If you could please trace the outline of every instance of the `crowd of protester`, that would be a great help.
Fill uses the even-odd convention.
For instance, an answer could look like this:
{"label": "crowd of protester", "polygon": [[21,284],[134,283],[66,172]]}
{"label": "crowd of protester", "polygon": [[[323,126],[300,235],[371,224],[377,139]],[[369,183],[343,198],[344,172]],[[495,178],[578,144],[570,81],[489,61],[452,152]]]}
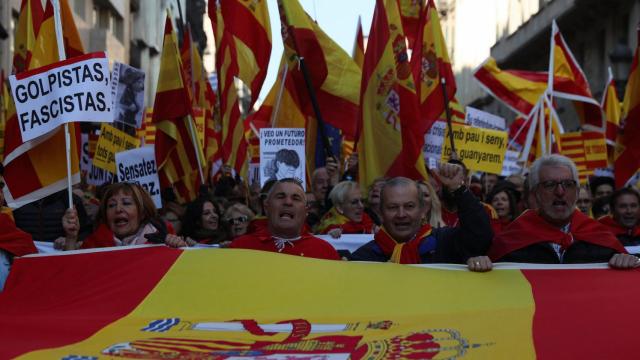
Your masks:
{"label": "crowd of protester", "polygon": [[[461,161],[451,160],[432,170],[428,181],[416,181],[401,177],[376,179],[366,187],[353,180],[357,170],[357,158],[349,159],[349,169],[341,172],[337,162],[331,159],[311,174],[307,193],[296,179],[269,180],[261,187],[256,183],[248,184],[226,167],[206,186],[202,186],[196,199],[188,203],[180,203],[171,187],[162,192],[164,207],[157,209],[148,193],[139,185],[128,183],[107,184],[98,188],[81,185],[74,189],[72,209],[68,207],[66,189],[16,209],[8,208],[0,191],[0,290],[9,272],[13,258],[37,252],[34,241],[50,242],[58,250],[77,250],[104,247],[158,244],[174,247],[203,246],[260,250],[307,257],[336,260],[391,262],[404,264],[435,263],[467,264],[468,270],[482,272],[491,270],[494,262],[512,262],[558,264],[608,262],[611,267],[625,269],[640,266],[640,259],[628,253],[629,247],[640,246],[640,192],[633,186],[616,189],[612,178],[592,176],[587,183],[580,184],[576,167],[570,159],[560,155],[547,155],[536,160],[525,175],[500,176],[486,173],[472,174]],[[347,234],[370,234],[370,240],[353,252],[337,252],[331,242]],[[318,238],[318,234],[327,234],[326,240]]]}

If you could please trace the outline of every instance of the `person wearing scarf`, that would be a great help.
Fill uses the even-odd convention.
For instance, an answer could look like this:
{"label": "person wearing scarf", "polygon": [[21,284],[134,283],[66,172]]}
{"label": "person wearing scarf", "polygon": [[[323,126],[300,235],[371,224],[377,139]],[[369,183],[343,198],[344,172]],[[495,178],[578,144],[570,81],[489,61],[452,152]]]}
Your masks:
{"label": "person wearing scarf", "polygon": [[109,186],[103,196],[98,215],[98,225],[95,231],[82,242],[78,242],[79,220],[75,209],[68,209],[63,217],[62,221],[66,236],[64,248],[68,250],[121,246],[148,244],[165,244],[172,247],[182,247],[187,245],[183,238],[175,235],[173,229],[169,228],[157,215],[157,211],[150,196],[141,186],[131,183],[117,183]]}
{"label": "person wearing scarf", "polygon": [[610,267],[621,268],[632,268],[640,265],[640,261],[637,257],[629,255],[619,241],[601,224],[585,215],[575,207],[578,194],[578,173],[574,163],[566,157],[556,154],[539,157],[531,166],[529,186],[536,199],[539,209],[526,211],[494,238],[493,245],[489,253],[490,258],[494,261],[561,264],[566,263],[576,263],[609,262]]}
{"label": "person wearing scarf", "polygon": [[382,190],[381,199],[382,228],[374,235],[374,240],[362,246],[352,254],[352,260],[363,261],[391,262],[403,264],[434,263],[467,263],[471,271],[487,271],[491,269],[489,260],[485,255],[491,244],[492,232],[488,216],[475,196],[473,196],[464,184],[464,177],[462,169],[458,164],[442,163],[438,173],[440,180],[452,193],[459,209],[460,219],[460,226],[454,228],[448,227],[432,228],[430,224],[421,225],[425,206],[424,199],[416,182],[405,177],[396,177],[386,182]]}
{"label": "person wearing scarf", "polygon": [[333,207],[324,215],[316,226],[314,232],[317,234],[329,234],[334,238],[338,238],[343,234],[366,234],[373,233],[374,228],[374,224],[370,217],[365,213],[360,188],[356,182],[350,181],[342,181],[335,186],[329,194]]}
{"label": "person wearing scarf", "polygon": [[610,207],[612,214],[604,216],[598,219],[600,223],[607,227],[607,229],[613,233],[623,246],[636,246],[640,245],[640,195],[634,188],[623,188],[615,191],[611,197],[610,203]]}
{"label": "person wearing scarf", "polygon": [[306,199],[304,191],[300,183],[293,179],[283,179],[276,182],[270,190],[264,203],[268,220],[267,227],[239,237],[234,240],[229,247],[237,249],[247,249],[265,251],[307,257],[332,260],[340,260],[338,253],[328,242],[313,236],[304,230],[306,215]]}

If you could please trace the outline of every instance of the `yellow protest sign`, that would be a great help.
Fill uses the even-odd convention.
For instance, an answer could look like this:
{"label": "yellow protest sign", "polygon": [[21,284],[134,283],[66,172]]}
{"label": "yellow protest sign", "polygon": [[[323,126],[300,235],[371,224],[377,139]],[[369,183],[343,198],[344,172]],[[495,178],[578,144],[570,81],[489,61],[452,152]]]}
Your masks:
{"label": "yellow protest sign", "polygon": [[[472,127],[455,123],[453,123],[453,134],[456,150],[460,159],[469,169],[497,174],[501,173],[508,140],[507,132]],[[449,160],[451,153],[451,145],[449,139],[449,129],[447,129],[443,146],[442,157],[442,161]]]}
{"label": "yellow protest sign", "polygon": [[93,166],[103,169],[112,173],[116,173],[115,158],[115,154],[119,152],[139,147],[141,141],[137,138],[129,135],[124,132],[104,123],[101,125],[101,133],[97,143],[95,153],[93,159]]}

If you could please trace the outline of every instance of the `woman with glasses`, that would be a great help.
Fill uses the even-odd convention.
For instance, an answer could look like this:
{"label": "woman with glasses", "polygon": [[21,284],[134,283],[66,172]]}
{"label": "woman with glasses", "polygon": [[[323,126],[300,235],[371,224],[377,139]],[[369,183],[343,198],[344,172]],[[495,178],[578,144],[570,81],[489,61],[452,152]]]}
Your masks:
{"label": "woman with glasses", "polygon": [[250,208],[243,204],[236,203],[227,208],[224,213],[223,220],[226,229],[227,229],[231,239],[238,237],[247,233],[249,222],[256,216]]}
{"label": "woman with glasses", "polygon": [[317,234],[329,234],[334,238],[338,238],[343,234],[364,234],[373,233],[374,228],[374,224],[370,217],[365,213],[362,195],[358,184],[351,181],[344,181],[337,184],[330,192],[329,196],[334,206],[324,215],[316,226],[314,232]]}
{"label": "woman with glasses", "polygon": [[191,246],[198,244],[218,244],[226,242],[229,239],[227,233],[220,224],[222,217],[222,213],[221,206],[208,196],[200,196],[195,200],[188,204],[186,208],[185,214],[182,220],[182,235],[185,237],[185,241]]}

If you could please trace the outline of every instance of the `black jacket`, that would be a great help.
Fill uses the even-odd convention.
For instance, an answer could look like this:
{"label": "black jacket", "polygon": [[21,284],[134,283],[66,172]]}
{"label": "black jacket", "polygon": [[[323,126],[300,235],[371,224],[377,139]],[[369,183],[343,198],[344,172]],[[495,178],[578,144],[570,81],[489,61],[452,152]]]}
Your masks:
{"label": "black jacket", "polygon": [[614,249],[582,241],[576,241],[567,248],[561,259],[553,248],[550,242],[545,242],[533,244],[518,250],[516,250],[506,255],[498,261],[502,262],[538,263],[547,264],[566,264],[589,263],[608,262],[616,252]]}
{"label": "black jacket", "polygon": [[[44,241],[51,242],[60,237],[64,237],[65,235],[62,225],[62,218],[68,206],[68,192],[64,190],[23,206],[13,211],[16,226],[22,230],[32,235],[34,241]],[[81,198],[74,194],[73,199],[74,206],[77,211],[80,223],[79,240],[83,240],[92,232],[92,225],[88,222],[88,217]]]}
{"label": "black jacket", "polygon": [[[419,248],[422,263],[464,263],[470,257],[485,255],[490,247],[493,234],[489,218],[482,205],[474,195],[465,188],[453,195],[458,208],[459,226],[451,227],[434,228],[431,233],[421,244]],[[352,254],[351,260],[360,261],[388,262],[389,257],[385,255],[374,240],[362,246]]]}

